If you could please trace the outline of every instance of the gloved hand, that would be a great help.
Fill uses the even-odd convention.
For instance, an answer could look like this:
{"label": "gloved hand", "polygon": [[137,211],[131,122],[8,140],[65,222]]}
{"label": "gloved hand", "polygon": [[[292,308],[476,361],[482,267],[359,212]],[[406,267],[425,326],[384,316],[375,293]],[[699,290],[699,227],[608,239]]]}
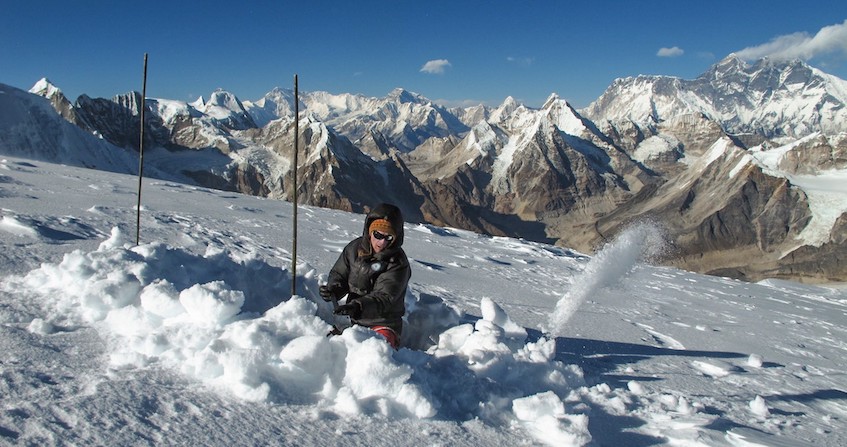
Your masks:
{"label": "gloved hand", "polygon": [[357,319],[361,316],[362,308],[361,303],[356,302],[340,305],[334,309],[333,313],[337,315],[345,315],[350,316],[353,320]]}
{"label": "gloved hand", "polygon": [[325,302],[331,301],[332,297],[338,298],[337,293],[340,289],[338,285],[323,285],[319,287],[319,294]]}

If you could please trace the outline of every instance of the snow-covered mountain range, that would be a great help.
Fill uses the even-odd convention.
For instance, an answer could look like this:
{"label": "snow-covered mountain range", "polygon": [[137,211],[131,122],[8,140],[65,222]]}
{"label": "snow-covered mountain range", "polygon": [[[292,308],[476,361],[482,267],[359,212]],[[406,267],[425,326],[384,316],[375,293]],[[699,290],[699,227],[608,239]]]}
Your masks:
{"label": "snow-covered mountain range", "polygon": [[750,66],[735,56],[730,55],[693,81],[664,76],[643,76],[616,80],[601,97],[586,108],[585,115],[593,120],[631,120],[642,125],[654,124],[683,115],[701,114],[718,123],[729,133],[738,135],[749,134],[764,138],[788,137],[799,138],[818,131],[828,135],[843,132],[847,116],[847,110],[844,106],[847,98],[847,84],[839,78],[829,75],[798,60],[787,62],[776,62],[765,58]]}
{"label": "snow-covered mountain range", "polygon": [[[301,202],[360,213],[380,200],[398,203],[409,220],[560,244],[589,252],[634,220],[659,221],[675,245],[665,253],[664,262],[692,270],[749,279],[765,277],[847,280],[846,198],[837,181],[821,183],[822,176],[838,177],[847,170],[847,83],[800,62],[759,61],[749,66],[731,54],[693,81],[655,75],[616,80],[597,101],[579,111],[554,94],[540,109],[530,109],[508,97],[499,107],[444,108],[418,94],[398,88],[383,98],[310,91],[301,94],[299,179],[293,179],[293,91],[278,88],[256,101],[241,101],[231,92],[219,91],[192,103],[148,97],[145,127],[145,174],[162,178],[289,200],[296,185]],[[44,79],[31,89],[33,95],[4,85],[1,152],[130,173],[139,145],[139,94],[131,93],[106,100],[82,96],[73,104]],[[66,138],[44,138],[58,130],[75,138],[100,137],[100,148],[82,151],[109,156],[80,157]],[[50,99],[56,113],[37,95]]]}

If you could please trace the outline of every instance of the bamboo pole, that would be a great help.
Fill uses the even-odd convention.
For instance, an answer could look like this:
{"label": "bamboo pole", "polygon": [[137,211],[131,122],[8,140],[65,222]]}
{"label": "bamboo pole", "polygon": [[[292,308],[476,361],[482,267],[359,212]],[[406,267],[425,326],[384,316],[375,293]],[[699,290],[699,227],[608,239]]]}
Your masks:
{"label": "bamboo pole", "polygon": [[140,245],[140,230],[141,208],[141,198],[143,171],[144,138],[146,93],[147,73],[147,68],[148,54],[144,52],[143,77],[143,84],[140,108],[140,132],[139,155],[138,189],[137,196],[137,211],[136,234],[136,245]]}
{"label": "bamboo pole", "polygon": [[294,80],[294,145],[293,168],[293,179],[292,183],[293,193],[293,222],[292,226],[293,230],[292,267],[291,266],[292,276],[292,281],[291,296],[296,295],[297,240],[298,232],[297,228],[298,216],[298,164],[299,142],[299,104],[298,77],[295,73]]}

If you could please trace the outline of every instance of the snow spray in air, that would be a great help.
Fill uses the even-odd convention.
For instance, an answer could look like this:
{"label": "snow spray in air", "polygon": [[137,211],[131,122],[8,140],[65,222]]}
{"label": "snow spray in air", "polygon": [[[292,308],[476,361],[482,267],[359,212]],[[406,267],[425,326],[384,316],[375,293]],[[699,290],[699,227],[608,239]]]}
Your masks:
{"label": "snow spray in air", "polygon": [[614,286],[627,276],[640,262],[647,262],[664,252],[667,245],[665,241],[664,233],[658,225],[652,222],[642,222],[631,226],[623,231],[611,242],[605,245],[588,263],[583,271],[574,278],[573,287],[559,300],[549,321],[547,332],[553,335],[562,335],[566,324],[586,298],[601,289]]}

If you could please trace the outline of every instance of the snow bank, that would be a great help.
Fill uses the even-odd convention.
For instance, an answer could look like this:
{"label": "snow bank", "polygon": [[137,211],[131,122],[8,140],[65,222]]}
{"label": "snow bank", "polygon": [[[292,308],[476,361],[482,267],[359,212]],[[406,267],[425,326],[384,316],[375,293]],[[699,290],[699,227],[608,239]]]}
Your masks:
{"label": "snow bank", "polygon": [[526,329],[514,323],[498,304],[488,298],[481,300],[482,317],[473,321],[432,295],[409,293],[404,348],[394,351],[380,336],[365,328],[352,327],[339,336],[326,337],[331,325],[320,316],[328,314],[328,305],[316,297],[319,276],[307,265],[301,282],[303,295],[290,296],[290,280],[285,270],[273,267],[253,255],[238,255],[210,246],[202,256],[160,244],[132,246],[116,228],[95,251],[67,253],[59,264],[45,264],[22,277],[8,278],[7,287],[39,299],[45,314],[28,325],[30,332],[45,334],[82,326],[94,326],[109,345],[109,369],[168,368],[207,384],[210,388],[245,400],[314,405],[323,411],[402,418],[444,418],[520,424],[544,443],[582,445],[591,441],[586,415],[567,406],[566,400],[577,388],[585,386],[581,369],[555,360],[556,341],[543,337],[529,342]]}

